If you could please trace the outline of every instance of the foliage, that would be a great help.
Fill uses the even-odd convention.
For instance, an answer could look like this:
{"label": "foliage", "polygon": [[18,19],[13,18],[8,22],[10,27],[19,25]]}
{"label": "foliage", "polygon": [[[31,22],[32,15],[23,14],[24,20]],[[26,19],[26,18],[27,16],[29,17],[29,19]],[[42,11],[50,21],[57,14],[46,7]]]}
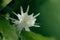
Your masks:
{"label": "foliage", "polygon": [[[35,27],[30,28],[32,32],[22,31],[21,35],[20,35],[22,40],[56,40],[57,37],[57,40],[59,40],[60,38],[60,17],[59,19],[60,15],[60,10],[59,12],[60,8],[60,1],[58,0],[0,0],[0,37],[4,38],[2,39],[5,40],[19,40],[19,37],[18,37],[15,29],[16,28],[11,25],[11,23],[12,25],[11,20],[6,20],[5,17],[6,14],[10,14],[10,17],[16,18],[17,19],[17,17],[15,17],[15,15],[11,12],[13,11],[17,13],[20,13],[20,6],[22,6],[24,10],[24,13],[28,5],[30,6],[29,14],[31,14],[33,11],[34,15],[38,13],[39,12],[42,14],[38,17],[36,18],[38,19],[37,22],[37,24],[38,22],[41,27],[39,28],[33,28]],[[42,36],[43,35],[45,36]],[[46,38],[46,36],[47,36],[47,37]],[[56,38],[55,39],[55,37],[56,37]]]}

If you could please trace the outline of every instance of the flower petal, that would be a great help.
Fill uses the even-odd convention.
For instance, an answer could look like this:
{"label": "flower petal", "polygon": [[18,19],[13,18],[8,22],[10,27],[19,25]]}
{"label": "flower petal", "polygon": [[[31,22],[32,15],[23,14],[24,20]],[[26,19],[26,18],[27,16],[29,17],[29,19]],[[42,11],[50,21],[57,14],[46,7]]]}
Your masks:
{"label": "flower petal", "polygon": [[19,14],[17,14],[19,21],[21,19],[21,15]]}
{"label": "flower petal", "polygon": [[27,14],[29,10],[29,4],[28,7],[26,11]]}
{"label": "flower petal", "polygon": [[13,11],[11,12],[17,16],[17,14]]}
{"label": "flower petal", "polygon": [[21,15],[23,15],[23,10],[22,6],[20,7],[21,11]]}
{"label": "flower petal", "polygon": [[41,27],[38,25],[34,25],[34,27]]}
{"label": "flower petal", "polygon": [[36,17],[40,15],[40,14],[39,12],[38,14],[33,17]]}
{"label": "flower petal", "polygon": [[21,27],[21,25],[18,25],[17,28],[18,37],[20,35],[24,27]]}
{"label": "flower petal", "polygon": [[25,31],[30,31],[29,27],[25,27]]}

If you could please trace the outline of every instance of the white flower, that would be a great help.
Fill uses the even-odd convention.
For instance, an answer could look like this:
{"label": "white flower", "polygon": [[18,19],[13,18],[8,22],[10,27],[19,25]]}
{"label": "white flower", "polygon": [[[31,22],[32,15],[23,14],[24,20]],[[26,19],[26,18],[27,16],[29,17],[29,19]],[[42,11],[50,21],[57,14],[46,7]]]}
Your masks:
{"label": "white flower", "polygon": [[[35,26],[36,27],[41,27],[37,25],[35,25],[36,17],[41,13],[36,14],[38,15],[33,16],[33,12],[31,15],[28,15],[29,6],[28,6],[27,10],[24,14],[22,7],[20,7],[21,9],[21,15],[19,14],[15,14],[17,13],[13,12],[18,18],[18,20],[11,18],[13,22],[16,26],[17,24],[17,26],[18,31],[22,32],[20,31],[24,28],[26,31],[30,31],[29,27]],[[13,20],[14,20],[15,21],[13,21]]]}

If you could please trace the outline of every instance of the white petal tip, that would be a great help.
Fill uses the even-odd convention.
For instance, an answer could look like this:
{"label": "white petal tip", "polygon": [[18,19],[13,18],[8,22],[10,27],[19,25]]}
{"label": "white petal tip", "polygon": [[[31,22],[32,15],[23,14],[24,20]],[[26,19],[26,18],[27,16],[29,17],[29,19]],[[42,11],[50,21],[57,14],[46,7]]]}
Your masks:
{"label": "white petal tip", "polygon": [[20,7],[21,13],[22,14],[23,14],[23,10],[22,6]]}
{"label": "white petal tip", "polygon": [[40,14],[39,12],[38,14],[33,17],[36,17],[40,15]]}
{"label": "white petal tip", "polygon": [[31,30],[27,27],[25,27],[25,31],[29,31]]}
{"label": "white petal tip", "polygon": [[36,27],[41,27],[38,25],[33,25]]}
{"label": "white petal tip", "polygon": [[26,11],[27,14],[29,10],[29,4]]}
{"label": "white petal tip", "polygon": [[13,14],[17,16],[17,15],[13,10],[12,12]]}

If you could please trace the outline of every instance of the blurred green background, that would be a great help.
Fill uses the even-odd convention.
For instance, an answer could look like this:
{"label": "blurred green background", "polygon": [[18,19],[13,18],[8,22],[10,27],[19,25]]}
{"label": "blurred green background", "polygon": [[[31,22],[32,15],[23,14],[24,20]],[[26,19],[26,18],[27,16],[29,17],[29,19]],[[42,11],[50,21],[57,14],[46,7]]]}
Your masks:
{"label": "blurred green background", "polygon": [[[4,33],[2,35],[6,36],[6,34],[4,30],[6,30],[7,33],[7,30],[12,30],[12,29],[10,29],[12,26],[10,26],[10,23],[8,23],[9,25],[7,26],[7,27],[5,27],[7,25],[7,22],[10,22],[5,19],[4,18],[6,14],[8,14],[9,13],[11,17],[13,17],[13,18],[17,18],[17,17],[15,17],[15,15],[12,13],[12,11],[16,12],[16,13],[20,13],[20,6],[22,6],[23,7],[24,13],[26,10],[28,5],[30,6],[30,9],[29,9],[29,14],[31,14],[34,13],[35,16],[37,13],[40,13],[40,15],[37,17],[37,21],[36,22],[39,23],[39,24],[41,27],[40,28],[35,28],[35,27],[30,28],[33,33],[29,34],[29,32],[27,32],[25,33],[25,32],[22,32],[22,35],[23,37],[22,38],[23,40],[29,40],[29,38],[27,38],[27,37],[29,37],[29,35],[33,35],[34,36],[33,34],[35,34],[36,33],[36,35],[38,34],[43,36],[36,36],[36,37],[40,38],[40,39],[36,39],[36,38],[33,39],[33,37],[30,36],[30,40],[35,40],[36,39],[36,40],[51,40],[50,37],[53,37],[56,38],[57,40],[60,40],[60,0],[0,0],[0,19],[1,21],[0,21],[0,32]],[[14,38],[16,38],[16,40],[19,39],[17,38],[18,36],[13,35]],[[10,39],[10,40],[15,40],[15,39]],[[8,33],[8,35],[7,36],[9,36],[10,34]],[[4,24],[5,21],[6,20],[6,23]],[[28,34],[28,36],[25,35]],[[26,37],[27,39],[24,38]],[[4,27],[3,25],[5,25]],[[8,26],[10,26],[9,28]],[[14,30],[13,32],[15,32]],[[15,33],[12,33],[15,34]],[[46,38],[46,37],[48,37]],[[47,39],[47,38],[49,38]],[[3,16],[3,17],[2,17]],[[2,22],[3,21],[3,22]],[[5,25],[6,24],[6,25]],[[1,25],[2,25],[2,26]],[[13,29],[14,29],[14,28]],[[24,34],[23,33],[24,33]],[[11,35],[12,36],[12,35]],[[15,37],[14,36],[15,36]],[[42,39],[41,39],[42,38]]]}

